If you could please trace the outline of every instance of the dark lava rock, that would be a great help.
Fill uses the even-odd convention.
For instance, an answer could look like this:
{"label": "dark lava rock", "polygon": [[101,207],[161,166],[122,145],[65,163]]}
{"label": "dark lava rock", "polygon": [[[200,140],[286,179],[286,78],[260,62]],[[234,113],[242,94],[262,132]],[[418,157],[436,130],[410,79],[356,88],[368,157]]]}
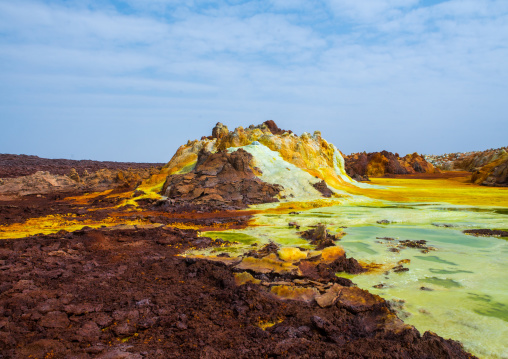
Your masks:
{"label": "dark lava rock", "polygon": [[66,328],[70,323],[68,318],[66,314],[62,312],[58,311],[54,311],[48,313],[41,319],[40,324],[42,327],[49,328]]}
{"label": "dark lava rock", "polygon": [[269,254],[274,253],[276,254],[279,248],[280,247],[276,244],[270,241],[271,242],[256,250],[252,250],[246,253],[245,256],[250,257],[258,258],[262,258],[269,255]]}
{"label": "dark lava rock", "polygon": [[398,247],[402,249],[407,248],[412,248],[421,249],[423,253],[427,253],[431,250],[435,250],[435,248],[426,244],[428,242],[425,240],[400,240],[399,243]]}
{"label": "dark lava rock", "polygon": [[333,194],[333,193],[327,185],[325,181],[323,180],[319,181],[321,182],[313,183],[312,185],[315,189],[319,191],[323,196],[328,198],[332,196]]}
{"label": "dark lava rock", "polygon": [[303,275],[314,280],[324,282],[331,282],[338,283],[344,286],[348,286],[352,285],[351,280],[336,276],[336,273],[341,272],[345,272],[351,274],[357,274],[365,272],[367,270],[361,266],[356,259],[344,256],[338,258],[332,262],[328,263],[324,263],[314,262],[312,258],[300,261],[299,268]]}
{"label": "dark lava rock", "polygon": [[196,167],[191,173],[176,175],[169,175],[164,184],[162,193],[169,198],[165,207],[169,211],[188,209],[201,209],[207,211],[215,209],[235,209],[244,208],[248,205],[253,204],[275,202],[279,201],[276,197],[283,188],[278,185],[274,185],[264,182],[255,176],[251,162],[253,156],[241,148],[230,154],[226,151],[214,153],[203,151],[199,153]]}
{"label": "dark lava rock", "polygon": [[290,228],[294,228],[293,227],[297,229],[300,229],[300,225],[296,222],[289,222],[288,225]]}
{"label": "dark lava rock", "polygon": [[504,237],[508,237],[508,231],[501,230],[481,229],[472,229],[470,230],[464,230],[463,233],[472,235],[477,236],[489,236]]}
{"label": "dark lava rock", "polygon": [[419,173],[434,173],[435,169],[433,165],[426,161],[424,157],[416,153],[411,154],[401,157],[396,153],[395,154],[387,151],[380,151],[382,152],[364,153],[366,152],[353,154],[344,157],[345,163],[345,169],[348,175],[354,178],[358,178],[362,180],[368,179],[368,176],[379,177],[386,175],[399,175]]}
{"label": "dark lava rock", "polygon": [[269,120],[262,123],[269,129],[272,134],[276,135],[280,135],[286,132],[291,133],[293,132],[280,129],[273,120]]}
{"label": "dark lava rock", "polygon": [[144,163],[122,162],[103,161],[81,160],[55,159],[48,159],[30,155],[0,154],[0,178],[11,178],[30,175],[40,171],[46,171],[56,175],[67,175],[72,168],[80,176],[85,176],[89,173],[95,172],[102,169],[121,170],[161,168],[165,163]]}
{"label": "dark lava rock", "polygon": [[402,272],[410,271],[408,270],[410,269],[402,266],[403,265],[399,265],[395,267],[392,270],[397,273]]}
{"label": "dark lava rock", "polygon": [[77,330],[76,334],[78,342],[79,341],[94,341],[98,339],[101,333],[100,329],[99,328],[95,322],[89,321],[91,322],[86,322],[81,328]]}
{"label": "dark lava rock", "polygon": [[433,291],[433,289],[426,287],[422,286],[421,288],[420,286],[420,290],[425,291]]}
{"label": "dark lava rock", "polygon": [[317,250],[319,250],[328,247],[336,245],[334,242],[340,240],[340,235],[334,235],[330,234],[326,228],[326,225],[319,223],[316,227],[300,233],[301,237],[310,240],[311,244],[315,245]]}

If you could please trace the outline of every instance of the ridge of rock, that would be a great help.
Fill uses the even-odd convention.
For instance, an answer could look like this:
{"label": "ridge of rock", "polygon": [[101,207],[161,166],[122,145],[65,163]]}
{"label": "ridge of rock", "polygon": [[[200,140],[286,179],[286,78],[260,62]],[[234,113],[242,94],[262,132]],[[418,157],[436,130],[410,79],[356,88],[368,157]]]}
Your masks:
{"label": "ridge of rock", "polygon": [[[249,152],[254,156],[253,163],[269,160],[273,162],[271,167],[276,166],[276,171],[270,171],[271,177],[265,173],[262,180],[267,183],[276,186],[281,184],[280,180],[289,175],[302,177],[300,182],[305,182],[307,188],[306,192],[318,197],[324,196],[329,197],[336,191],[357,184],[345,172],[343,154],[333,145],[321,137],[321,133],[317,131],[312,135],[306,132],[299,136],[290,131],[280,129],[271,119],[258,126],[251,125],[247,128],[239,127],[230,132],[225,124],[219,123],[213,128],[211,136],[204,136],[199,140],[189,141],[184,145],[180,146],[173,157],[163,168],[162,172],[168,176],[161,195],[176,195],[176,192],[167,192],[167,188],[178,179],[171,179],[171,176],[195,173],[196,168],[199,172],[204,169],[197,169],[202,163],[204,153],[219,153],[226,150],[230,152],[238,151],[243,147],[250,148]],[[252,149],[257,145],[265,146],[268,151],[261,151]],[[224,162],[227,158],[222,155],[214,158],[216,162],[221,158]],[[252,174],[260,178],[261,173],[253,169]],[[288,189],[282,196],[289,195],[294,196]],[[290,171],[296,167],[299,171],[282,173],[286,170]],[[255,157],[259,155],[263,156],[262,160]],[[234,177],[240,174],[236,173]]]}
{"label": "ridge of rock", "polygon": [[461,171],[465,171],[472,172],[471,182],[477,184],[488,186],[495,186],[504,187],[508,186],[508,146],[496,149],[491,149],[483,151],[450,153],[442,155],[427,155],[426,159],[437,167],[444,170]]}
{"label": "ridge of rock", "polygon": [[358,153],[345,156],[345,168],[348,175],[356,179],[363,180],[369,177],[380,177],[386,174],[403,174],[426,173],[432,173],[436,172],[435,167],[425,159],[422,155],[415,153],[400,157],[396,152],[395,154],[387,151],[367,153]]}
{"label": "ridge of rock", "polygon": [[195,169],[185,174],[177,174],[168,176],[161,192],[170,199],[168,209],[187,207],[199,208],[200,205],[207,208],[234,209],[245,207],[250,204],[273,202],[279,201],[274,197],[282,190],[281,186],[269,184],[256,177],[253,171],[260,171],[251,165],[252,155],[242,149],[229,153],[224,151],[212,153],[202,149],[199,153]]}

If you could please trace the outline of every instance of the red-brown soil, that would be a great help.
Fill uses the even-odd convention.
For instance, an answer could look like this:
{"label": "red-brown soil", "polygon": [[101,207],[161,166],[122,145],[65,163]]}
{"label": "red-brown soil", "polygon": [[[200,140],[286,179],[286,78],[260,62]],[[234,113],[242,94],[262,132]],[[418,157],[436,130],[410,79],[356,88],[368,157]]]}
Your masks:
{"label": "red-brown soil", "polygon": [[[384,326],[383,322],[391,312],[386,303],[359,289],[351,289],[352,293],[368,298],[362,305],[346,302],[323,308],[314,303],[279,300],[261,287],[250,283],[238,286],[229,267],[221,263],[175,257],[177,253],[189,247],[201,247],[215,244],[211,239],[196,237],[195,231],[157,228],[148,230],[81,231],[3,241],[0,247],[0,351],[4,358],[339,358],[347,357],[380,358],[470,358],[455,341],[446,341],[431,333],[420,334],[410,326],[395,330]],[[259,327],[264,323],[278,323],[264,330]]]}
{"label": "red-brown soil", "polygon": [[162,167],[164,163],[144,163],[122,162],[82,160],[52,159],[41,158],[37,156],[26,155],[0,154],[0,178],[10,178],[30,175],[40,171],[45,171],[59,175],[68,175],[70,171],[73,167],[81,177],[85,171],[91,173],[101,169],[121,170],[136,169],[147,169],[153,167]]}

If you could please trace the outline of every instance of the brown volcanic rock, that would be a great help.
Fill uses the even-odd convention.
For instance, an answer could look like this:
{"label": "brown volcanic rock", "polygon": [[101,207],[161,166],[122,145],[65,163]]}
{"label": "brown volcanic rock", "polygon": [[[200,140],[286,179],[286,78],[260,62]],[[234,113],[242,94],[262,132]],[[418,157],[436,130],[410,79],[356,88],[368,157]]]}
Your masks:
{"label": "brown volcanic rock", "polygon": [[316,245],[316,249],[320,250],[327,247],[333,246],[336,244],[334,242],[341,239],[341,235],[336,235],[330,234],[326,228],[326,225],[319,223],[316,227],[300,233],[301,237],[306,239],[310,241],[312,245]]}
{"label": "brown volcanic rock", "polygon": [[102,161],[82,160],[54,159],[41,158],[37,156],[26,155],[0,154],[0,178],[11,178],[31,175],[39,171],[45,171],[55,175],[69,175],[71,169],[75,169],[78,175],[82,177],[88,173],[96,172],[101,169],[117,170],[126,170],[160,168],[165,164],[159,163],[145,163],[123,162]]}
{"label": "brown volcanic rock", "polygon": [[[202,237],[198,237],[196,231],[165,228],[147,230],[138,229],[107,231],[102,232],[105,241],[115,245],[100,250],[91,245],[91,234],[101,231],[79,231],[62,235],[38,236],[0,242],[0,248],[11,252],[2,269],[2,281],[11,287],[0,295],[0,352],[6,358],[79,358],[198,358],[203,357],[224,358],[403,358],[472,358],[458,343],[427,332],[422,335],[415,329],[400,322],[384,300],[355,287],[330,284],[328,298],[321,298],[320,303],[277,299],[264,286],[251,283],[237,286],[232,268],[222,263],[180,257],[175,255],[198,244]],[[45,248],[49,246],[69,250],[82,248],[73,255],[53,258]],[[89,306],[95,310],[69,316],[53,308],[83,308]],[[62,268],[65,275],[48,280],[45,273]],[[38,303],[50,301],[50,311],[43,313],[38,310]],[[270,327],[262,326],[263,323],[279,323]],[[96,263],[90,267],[81,263]]]}
{"label": "brown volcanic rock", "polygon": [[508,186],[508,147],[501,147],[503,148],[485,150],[485,151],[451,153],[442,155],[429,155],[425,157],[437,167],[445,170],[464,171],[472,172],[471,182],[486,186],[496,186],[503,187]]}
{"label": "brown volcanic rock", "polygon": [[333,193],[327,185],[325,181],[324,180],[320,180],[322,181],[312,184],[313,187],[320,192],[323,196],[328,198],[332,196],[333,194]]}
{"label": "brown volcanic rock", "polygon": [[345,169],[349,176],[354,177],[364,178],[369,176],[374,177],[380,177],[389,174],[397,174],[401,175],[419,173],[434,173],[436,170],[432,164],[426,161],[424,157],[416,153],[411,154],[401,157],[396,153],[394,154],[387,151],[380,151],[382,152],[352,154],[344,157],[345,161]]}
{"label": "brown volcanic rock", "polygon": [[273,120],[269,120],[267,121],[266,121],[262,124],[264,125],[269,129],[272,134],[276,135],[280,135],[286,132],[291,133],[293,132],[280,129]]}
{"label": "brown volcanic rock", "polygon": [[168,209],[185,206],[209,208],[221,208],[226,209],[243,208],[250,204],[274,202],[278,201],[275,197],[283,188],[278,185],[272,185],[264,182],[255,176],[250,164],[253,156],[242,149],[229,153],[224,151],[212,154],[203,150],[199,153],[196,168],[187,174],[169,175],[163,186],[162,194],[169,198]]}
{"label": "brown volcanic rock", "polygon": [[471,179],[473,183],[479,184],[487,186],[506,187],[508,186],[508,155],[505,151],[499,158],[486,165],[482,167],[478,170],[474,172]]}
{"label": "brown volcanic rock", "polygon": [[59,159],[46,159],[35,156],[0,154],[0,195],[16,195],[23,196],[35,194],[44,194],[81,191],[97,192],[119,187],[135,187],[140,181],[158,173],[161,167],[159,164],[139,163],[104,162],[84,160],[80,161]]}
{"label": "brown volcanic rock", "polygon": [[34,194],[46,194],[58,192],[82,191],[97,192],[118,187],[128,187],[133,188],[143,180],[158,172],[157,168],[153,167],[151,168],[130,169],[124,170],[106,169],[101,169],[90,174],[86,174],[80,177],[76,170],[72,168],[69,172],[67,176],[55,174],[44,171],[40,171],[30,175],[13,178],[8,178],[0,179],[0,194],[12,194],[22,196]]}
{"label": "brown volcanic rock", "polygon": [[227,127],[228,126],[223,125],[222,123],[218,122],[212,131],[212,138],[220,139],[227,135],[228,135],[229,131]]}

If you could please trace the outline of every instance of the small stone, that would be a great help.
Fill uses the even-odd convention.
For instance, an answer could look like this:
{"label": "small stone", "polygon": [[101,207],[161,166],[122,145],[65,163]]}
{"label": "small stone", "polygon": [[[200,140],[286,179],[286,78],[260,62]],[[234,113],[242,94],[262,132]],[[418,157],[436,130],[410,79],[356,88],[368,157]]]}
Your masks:
{"label": "small stone", "polygon": [[135,333],[135,329],[133,326],[126,322],[124,322],[114,327],[113,326],[113,330],[116,335],[121,336],[129,336],[134,334]]}
{"label": "small stone", "polygon": [[187,325],[184,323],[180,321],[176,323],[176,327],[181,330],[185,330],[188,329]]}
{"label": "small stone", "polygon": [[99,328],[96,323],[92,322],[86,322],[81,328],[77,330],[76,334],[77,334],[78,341],[91,341],[96,340],[100,337],[101,332]]}
{"label": "small stone", "polygon": [[42,319],[41,318],[40,325],[47,328],[66,328],[69,324],[70,322],[66,314],[62,312],[58,311],[48,312]]}

